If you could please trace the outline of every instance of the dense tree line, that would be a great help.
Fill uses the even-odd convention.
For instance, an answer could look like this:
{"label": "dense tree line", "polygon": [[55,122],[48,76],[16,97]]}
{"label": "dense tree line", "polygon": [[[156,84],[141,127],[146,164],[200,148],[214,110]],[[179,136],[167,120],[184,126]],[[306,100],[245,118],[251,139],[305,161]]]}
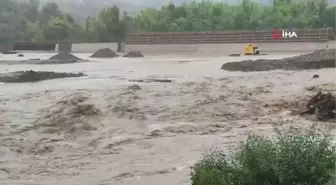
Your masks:
{"label": "dense tree line", "polygon": [[24,3],[19,3],[12,0],[0,0],[0,43],[13,42],[36,42],[59,41],[88,42],[109,42],[111,41],[122,42],[126,37],[129,32],[160,32],[207,31],[245,29],[261,29],[278,27],[285,28],[306,28],[329,27],[335,27],[335,6],[328,6],[327,0],[306,0],[302,1],[282,0],[273,0],[273,6],[264,6],[254,3],[250,0],[244,0],[239,4],[233,5],[217,2],[207,1],[187,3],[178,6],[171,3],[158,9],[144,9],[137,16],[133,17],[128,16],[126,12],[121,12],[117,6],[104,8],[96,17],[88,17],[83,25],[77,24],[74,20],[72,16],[61,11],[56,3],[49,3],[45,4],[40,8],[39,0],[30,0]]}
{"label": "dense tree line", "polygon": [[231,5],[220,3],[216,3],[209,1],[205,1],[198,3],[195,2],[178,6],[171,4],[163,7],[159,10],[153,9],[141,11],[141,12],[136,18],[137,27],[142,31],[156,31],[160,32],[169,31],[204,31],[223,30],[228,29],[232,30],[241,29],[260,29],[280,27],[287,28],[307,28],[330,26],[335,26],[335,7],[329,7],[327,0],[306,0],[302,1],[282,0],[273,0],[273,6],[264,6],[254,3],[249,0],[242,0],[241,4],[235,5]]}

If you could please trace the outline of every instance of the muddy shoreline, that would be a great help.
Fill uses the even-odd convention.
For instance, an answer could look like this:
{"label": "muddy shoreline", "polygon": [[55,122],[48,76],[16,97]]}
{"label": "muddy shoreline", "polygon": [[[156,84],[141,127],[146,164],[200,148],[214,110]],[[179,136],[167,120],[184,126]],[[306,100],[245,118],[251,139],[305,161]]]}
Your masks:
{"label": "muddy shoreline", "polygon": [[17,83],[32,82],[36,82],[46,80],[62,78],[77,77],[81,77],[86,76],[85,74],[81,73],[64,73],[45,71],[37,71],[29,70],[27,71],[19,71],[7,73],[0,73],[0,82],[7,83]]}
{"label": "muddy shoreline", "polygon": [[222,65],[221,69],[231,71],[241,71],[245,72],[254,71],[259,71],[280,70],[278,69],[285,70],[302,70],[313,69],[332,68],[336,68],[336,49],[327,49],[323,50],[319,50],[312,53],[298,56],[281,59],[271,60],[267,59],[249,60],[242,61],[238,62],[229,62]]}

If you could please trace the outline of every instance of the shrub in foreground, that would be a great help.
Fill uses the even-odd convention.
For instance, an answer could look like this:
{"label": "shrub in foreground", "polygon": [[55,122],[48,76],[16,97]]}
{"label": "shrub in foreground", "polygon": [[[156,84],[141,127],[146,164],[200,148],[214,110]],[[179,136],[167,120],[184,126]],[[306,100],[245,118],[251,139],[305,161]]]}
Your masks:
{"label": "shrub in foreground", "polygon": [[212,150],[204,154],[203,159],[192,167],[191,176],[192,185],[335,185],[335,170],[336,148],[328,134],[320,134],[314,129],[302,131],[291,128],[289,129],[276,129],[277,135],[272,139],[254,135],[250,135],[245,142],[240,145],[237,151],[233,152],[229,157],[225,155],[223,151],[217,150]]}

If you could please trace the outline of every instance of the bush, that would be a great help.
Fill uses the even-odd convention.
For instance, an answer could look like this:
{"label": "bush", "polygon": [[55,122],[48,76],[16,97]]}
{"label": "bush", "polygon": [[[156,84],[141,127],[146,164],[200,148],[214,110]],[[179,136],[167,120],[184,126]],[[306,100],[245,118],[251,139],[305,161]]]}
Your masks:
{"label": "bush", "polygon": [[314,128],[309,130],[301,131],[293,128],[287,129],[276,129],[277,136],[272,139],[254,135],[250,135],[245,143],[243,143],[239,146],[238,150],[228,157],[220,150],[211,150],[204,155],[202,160],[192,167],[191,174],[192,185],[335,185],[335,170],[336,148],[328,134],[319,134]]}

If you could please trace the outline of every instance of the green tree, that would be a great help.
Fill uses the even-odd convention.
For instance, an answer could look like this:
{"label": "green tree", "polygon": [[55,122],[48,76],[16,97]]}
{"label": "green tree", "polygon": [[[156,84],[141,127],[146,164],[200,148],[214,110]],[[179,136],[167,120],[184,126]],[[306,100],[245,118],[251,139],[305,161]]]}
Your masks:
{"label": "green tree", "polygon": [[44,39],[47,41],[65,41],[69,39],[70,31],[71,30],[73,25],[70,24],[65,16],[54,16],[56,17],[51,17],[47,25],[44,26],[43,31]]}
{"label": "green tree", "polygon": [[86,36],[85,36],[87,41],[90,42],[107,42],[109,41],[105,39],[108,37],[108,34],[105,26],[99,21],[95,18],[88,18],[86,21]]}
{"label": "green tree", "polygon": [[26,23],[18,4],[12,1],[8,0],[1,0],[0,3],[0,43],[5,43],[17,41],[22,40],[24,40],[25,30],[26,32]]}
{"label": "green tree", "polygon": [[276,129],[277,134],[274,138],[270,138],[253,135],[250,135],[247,140],[243,143],[228,157],[224,151],[218,150],[211,151],[203,156],[202,160],[195,165],[192,169],[191,175],[192,185],[262,185],[268,184],[271,185],[333,185],[336,181],[336,168],[335,164],[336,160],[336,147],[331,137],[327,134],[321,134],[314,128],[310,130],[286,129],[280,129]]}
{"label": "green tree", "polygon": [[284,28],[308,28],[335,27],[335,11],[336,13],[335,5],[329,6],[327,0],[273,0],[273,6],[267,6],[258,4],[249,0],[242,0],[240,4],[230,4],[205,0],[198,2],[185,3],[178,5],[170,3],[158,9],[153,8],[141,10],[139,14],[133,18],[127,15],[127,11],[121,13],[117,5],[103,9],[97,16],[87,19],[85,26],[77,24],[74,18],[70,14],[62,12],[56,3],[50,2],[44,4],[40,12],[38,7],[40,6],[39,0],[31,0],[20,3],[10,0],[0,0],[0,42],[42,42],[43,40],[50,41],[64,40],[80,42],[118,42],[118,50],[121,50],[121,43],[124,42],[129,32],[177,32],[210,31],[249,29],[271,29],[275,27]]}
{"label": "green tree", "polygon": [[304,1],[278,0],[273,0],[273,6],[266,6],[255,3],[250,0],[242,0],[241,4],[232,5],[216,2],[206,1],[187,3],[177,6],[171,3],[159,9],[146,9],[140,12],[135,19],[138,30],[142,31],[155,32],[160,31],[164,32],[171,31],[212,31],[228,29],[232,30],[239,29],[271,29],[275,27],[290,28],[315,28],[329,26],[335,26],[335,6],[328,6],[327,0],[308,0]]}
{"label": "green tree", "polygon": [[35,43],[42,42],[44,41],[43,31],[39,28],[41,27],[36,23],[28,21],[27,24],[27,30],[26,34],[27,40],[29,42]]}
{"label": "green tree", "polygon": [[119,8],[114,5],[112,8],[107,8],[103,9],[99,14],[98,13],[97,20],[102,24],[98,26],[104,26],[103,30],[107,32],[106,37],[105,36],[106,41],[115,41],[119,44],[118,45],[117,51],[120,52],[121,50],[121,45],[125,40],[126,39],[129,25],[131,22],[129,21],[129,17],[124,12],[124,16],[120,19],[120,12]]}
{"label": "green tree", "polygon": [[49,2],[44,5],[40,14],[40,23],[44,25],[47,24],[48,24],[49,20],[53,17],[61,16],[62,15],[60,10],[59,9],[58,5],[54,2]]}
{"label": "green tree", "polygon": [[20,8],[24,16],[25,16],[26,20],[33,22],[37,22],[39,18],[39,13],[40,13],[38,9],[39,7],[39,0],[29,0],[29,2],[23,2],[20,6]]}

